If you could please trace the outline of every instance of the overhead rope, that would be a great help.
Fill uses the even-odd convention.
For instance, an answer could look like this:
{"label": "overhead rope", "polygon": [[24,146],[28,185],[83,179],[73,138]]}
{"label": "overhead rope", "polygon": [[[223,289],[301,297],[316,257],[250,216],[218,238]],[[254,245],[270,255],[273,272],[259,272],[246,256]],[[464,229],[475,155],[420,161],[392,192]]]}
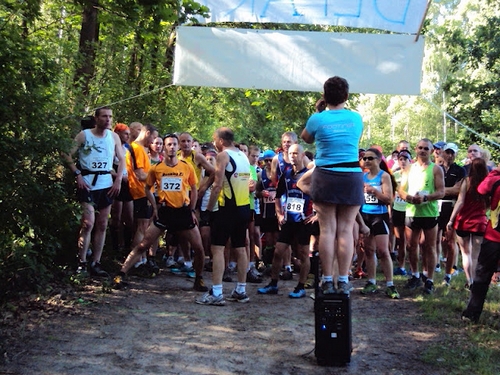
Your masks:
{"label": "overhead rope", "polygon": [[96,111],[95,110],[101,107],[105,106],[109,107],[134,99],[144,96],[148,95],[157,91],[168,88],[172,86],[174,86],[174,84],[168,84],[170,85],[163,86],[146,92],[129,97],[118,101],[103,105],[95,108],[91,110],[88,111],[94,113]]}
{"label": "overhead rope", "polygon": [[430,100],[423,96],[419,96],[447,117],[464,128],[470,132],[474,134],[484,141],[489,143],[499,148],[500,148],[500,144],[487,138],[473,129],[466,125],[461,122],[449,114],[448,112],[444,111]]}

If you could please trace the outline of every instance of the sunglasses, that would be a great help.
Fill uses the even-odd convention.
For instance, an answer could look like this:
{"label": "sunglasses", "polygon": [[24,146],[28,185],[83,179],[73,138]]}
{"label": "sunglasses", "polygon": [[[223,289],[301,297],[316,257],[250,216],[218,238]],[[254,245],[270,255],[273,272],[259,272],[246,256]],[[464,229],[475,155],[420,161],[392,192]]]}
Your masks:
{"label": "sunglasses", "polygon": [[265,162],[272,162],[272,159],[264,159]]}
{"label": "sunglasses", "polygon": [[421,150],[429,151],[431,149],[428,147],[418,146],[418,149]]}
{"label": "sunglasses", "polygon": [[363,161],[374,161],[372,160],[377,159],[376,157],[368,156],[369,157],[363,157],[363,159],[362,157]]}

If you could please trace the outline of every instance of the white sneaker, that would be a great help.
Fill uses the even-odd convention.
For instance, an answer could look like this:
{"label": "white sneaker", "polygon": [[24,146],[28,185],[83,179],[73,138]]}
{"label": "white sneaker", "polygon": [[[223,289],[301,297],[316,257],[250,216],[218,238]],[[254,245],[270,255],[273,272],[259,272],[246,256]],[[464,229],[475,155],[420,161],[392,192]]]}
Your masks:
{"label": "white sneaker", "polygon": [[195,300],[196,304],[207,305],[221,306],[225,305],[225,301],[223,295],[221,294],[222,295],[216,297],[212,294],[212,290],[210,290],[210,291],[206,293],[201,297],[200,298]]}

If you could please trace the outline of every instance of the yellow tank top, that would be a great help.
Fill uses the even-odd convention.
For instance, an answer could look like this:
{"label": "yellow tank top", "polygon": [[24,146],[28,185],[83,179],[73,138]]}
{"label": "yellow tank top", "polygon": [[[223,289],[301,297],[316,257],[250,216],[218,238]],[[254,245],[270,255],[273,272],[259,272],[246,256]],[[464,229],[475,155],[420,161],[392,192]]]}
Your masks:
{"label": "yellow tank top", "polygon": [[196,185],[198,189],[202,176],[202,168],[198,166],[195,160],[195,157],[196,151],[192,150],[190,154],[186,157],[183,157],[182,152],[180,149],[177,153],[177,158],[186,162],[190,164],[194,169],[197,179],[197,183]]}
{"label": "yellow tank top", "polygon": [[250,205],[249,187],[250,171],[250,166],[247,156],[240,151],[226,150],[225,151],[229,156],[229,162],[226,167],[225,172],[225,176],[223,182],[223,187],[219,199],[219,206],[224,207],[238,207],[248,205]]}

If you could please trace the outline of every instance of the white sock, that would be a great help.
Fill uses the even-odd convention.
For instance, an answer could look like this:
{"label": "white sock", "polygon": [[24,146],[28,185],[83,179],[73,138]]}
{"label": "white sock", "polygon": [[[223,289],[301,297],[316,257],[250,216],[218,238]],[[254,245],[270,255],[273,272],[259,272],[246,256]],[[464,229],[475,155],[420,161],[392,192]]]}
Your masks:
{"label": "white sock", "polygon": [[236,292],[241,294],[246,292],[246,283],[242,283],[238,282],[236,288]]}
{"label": "white sock", "polygon": [[343,282],[348,283],[349,281],[349,276],[347,275],[343,275],[345,276],[339,276],[338,278],[338,282]]}
{"label": "white sock", "polygon": [[223,285],[213,285],[212,290],[212,294],[216,297],[222,295],[223,287]]}

